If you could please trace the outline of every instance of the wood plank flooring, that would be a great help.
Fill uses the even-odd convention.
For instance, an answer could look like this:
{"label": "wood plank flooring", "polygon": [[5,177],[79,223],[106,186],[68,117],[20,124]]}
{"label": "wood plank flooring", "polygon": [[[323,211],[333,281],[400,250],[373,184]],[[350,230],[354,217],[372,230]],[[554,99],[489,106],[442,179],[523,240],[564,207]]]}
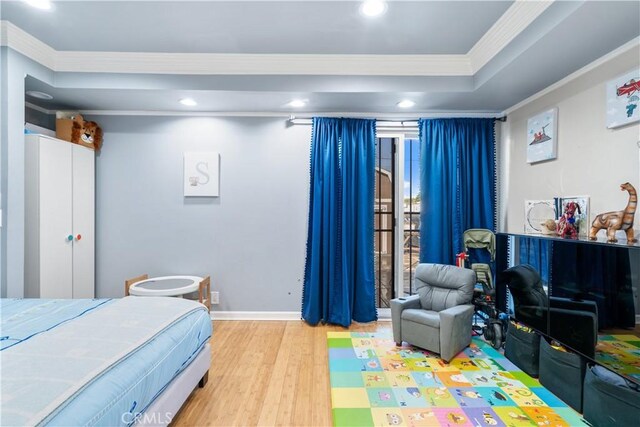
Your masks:
{"label": "wood plank flooring", "polygon": [[[207,385],[194,391],[174,419],[172,426],[328,426],[332,424],[326,336],[327,331],[345,331],[346,329],[334,326],[323,326],[311,327],[301,321],[219,321],[214,323],[214,332],[211,340],[212,362]],[[390,322],[376,322],[369,324],[353,324],[348,331],[388,331],[392,327]]]}

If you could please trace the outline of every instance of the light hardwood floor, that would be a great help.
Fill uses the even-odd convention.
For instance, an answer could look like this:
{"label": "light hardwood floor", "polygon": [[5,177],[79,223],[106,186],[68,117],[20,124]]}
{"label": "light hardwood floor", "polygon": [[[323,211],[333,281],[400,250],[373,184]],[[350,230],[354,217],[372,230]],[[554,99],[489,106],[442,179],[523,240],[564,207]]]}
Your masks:
{"label": "light hardwood floor", "polygon": [[[331,412],[326,333],[330,331],[347,331],[343,328],[334,326],[323,326],[311,327],[300,321],[219,321],[214,323],[214,332],[211,340],[212,360],[207,386],[194,391],[174,419],[172,426],[331,426]],[[379,322],[368,324],[353,324],[348,331],[388,331],[391,327],[391,322]]]}

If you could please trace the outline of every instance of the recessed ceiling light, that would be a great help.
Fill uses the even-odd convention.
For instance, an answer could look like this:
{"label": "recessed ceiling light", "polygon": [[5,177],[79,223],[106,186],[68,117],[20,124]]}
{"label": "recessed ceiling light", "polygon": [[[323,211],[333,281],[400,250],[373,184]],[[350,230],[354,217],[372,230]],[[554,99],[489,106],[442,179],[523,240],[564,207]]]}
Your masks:
{"label": "recessed ceiling light", "polygon": [[35,98],[45,100],[52,100],[53,96],[45,92],[31,90],[26,92],[26,95]]}
{"label": "recessed ceiling light", "polygon": [[41,9],[43,10],[47,10],[51,9],[52,5],[50,0],[24,0],[26,3],[35,8]]}
{"label": "recessed ceiling light", "polygon": [[289,105],[287,106],[298,108],[302,107],[306,105],[306,103],[304,100],[296,99],[297,100],[293,100],[287,104]]}
{"label": "recessed ceiling light", "polygon": [[415,104],[415,102],[411,100],[403,100],[399,102],[396,105],[401,108],[410,108],[414,106]]}
{"label": "recessed ceiling light", "polygon": [[387,9],[387,5],[385,1],[379,0],[367,0],[362,3],[360,8],[360,12],[364,15],[368,17],[376,17],[381,15],[385,13]]}
{"label": "recessed ceiling light", "polygon": [[197,102],[191,98],[184,98],[179,101],[182,105],[189,106],[196,106],[197,104]]}

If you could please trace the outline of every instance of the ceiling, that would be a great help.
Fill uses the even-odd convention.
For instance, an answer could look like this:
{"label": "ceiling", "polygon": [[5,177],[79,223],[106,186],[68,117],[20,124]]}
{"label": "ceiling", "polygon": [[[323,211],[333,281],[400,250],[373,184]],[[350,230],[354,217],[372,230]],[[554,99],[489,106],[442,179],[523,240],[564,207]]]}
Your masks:
{"label": "ceiling", "polygon": [[[145,1],[99,2],[55,2],[52,11],[39,11],[17,1],[2,3],[1,18],[46,44],[48,63],[58,67],[51,86],[27,77],[26,90],[41,90],[54,96],[53,101],[26,100],[47,110],[74,109],[96,113],[124,111],[149,112],[202,112],[255,114],[352,113],[412,116],[437,112],[454,114],[477,113],[499,113],[619,47],[640,36],[640,1],[558,1],[539,6],[508,2],[390,1],[387,13],[372,20],[359,14],[360,1],[238,1],[184,2]],[[395,104],[403,98],[417,102],[411,110],[400,110]],[[199,105],[187,108],[176,102],[183,97],[193,97]],[[308,101],[302,109],[287,106],[293,98]]]}
{"label": "ceiling", "polygon": [[391,2],[384,17],[366,20],[359,12],[360,2],[354,1],[236,1],[55,1],[52,11],[39,11],[20,1],[10,1],[2,6],[2,18],[10,21],[57,50],[140,52],[332,54],[465,54],[509,7],[513,1],[465,1]]}

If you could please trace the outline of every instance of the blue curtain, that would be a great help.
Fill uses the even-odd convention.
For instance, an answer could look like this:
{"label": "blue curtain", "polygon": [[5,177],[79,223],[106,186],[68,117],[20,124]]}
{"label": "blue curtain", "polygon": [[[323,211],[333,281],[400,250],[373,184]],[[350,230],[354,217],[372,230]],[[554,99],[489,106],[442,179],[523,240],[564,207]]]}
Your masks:
{"label": "blue curtain", "polygon": [[375,120],[320,118],[314,118],[311,145],[311,170],[308,237],[302,307],[302,316],[310,324],[315,325],[322,321],[348,327],[352,321],[365,322],[376,320],[373,229],[374,221],[375,153]]}
{"label": "blue curtain", "polygon": [[540,274],[542,281],[546,284],[550,284],[550,272],[552,256],[552,241],[537,237],[519,237],[520,246],[519,251],[519,264],[528,264],[535,268]]}
{"label": "blue curtain", "polygon": [[495,204],[494,119],[457,119],[420,119],[419,124],[421,151],[421,177],[420,262],[451,264],[455,263],[455,255],[463,251],[462,234],[468,228],[483,228],[494,230]]}

